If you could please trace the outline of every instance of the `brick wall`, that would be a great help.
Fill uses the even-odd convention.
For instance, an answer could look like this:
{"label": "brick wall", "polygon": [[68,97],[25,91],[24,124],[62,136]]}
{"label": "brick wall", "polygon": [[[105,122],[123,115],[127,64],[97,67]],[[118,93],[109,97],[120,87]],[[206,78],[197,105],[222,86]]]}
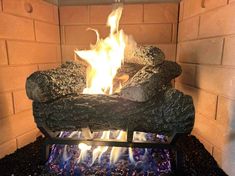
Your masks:
{"label": "brick wall", "polygon": [[[39,0],[0,0],[0,158],[33,141],[39,133],[33,120],[31,108],[32,104],[26,96],[25,89],[24,90],[26,78],[34,71],[55,67],[61,62],[60,41],[58,21],[58,9],[57,7]],[[25,10],[32,11],[30,14]]]}
{"label": "brick wall", "polygon": [[[194,101],[196,108],[196,120],[193,132],[204,144],[209,152],[211,153],[226,172],[230,175],[235,175],[235,89],[235,5],[235,0],[205,0],[204,5],[202,0],[183,0],[180,4],[180,10],[177,52],[177,60],[181,65],[183,69],[183,75],[176,80],[176,88],[177,88],[193,96]],[[203,4],[206,8],[201,8]]]}
{"label": "brick wall", "polygon": [[[181,90],[193,97],[196,110],[196,120],[193,132],[201,141],[222,167],[231,175],[235,175],[235,96],[235,10],[235,0],[205,0],[203,5],[202,0],[182,0],[180,4],[180,14],[178,18],[178,4],[169,3],[155,4],[140,4],[124,5],[124,12],[120,23],[125,32],[133,35],[138,44],[153,44],[161,48],[166,54],[167,59],[175,61],[177,44],[177,61],[183,67],[183,74],[176,81],[175,87]],[[90,43],[95,43],[96,39],[94,32],[85,30],[89,27],[98,29],[102,37],[108,36],[109,29],[105,25],[107,16],[112,11],[112,5],[66,6],[59,8],[60,15],[61,47],[59,33],[57,7],[38,0],[0,0],[0,108],[0,158],[33,140],[38,133],[32,117],[31,103],[26,97],[24,88],[26,76],[39,69],[47,69],[57,66],[60,62],[60,46],[62,50],[62,61],[74,59],[73,50],[87,48]],[[33,7],[33,13],[27,13],[25,9],[30,9],[26,2],[30,2]],[[179,20],[178,34],[176,28]]]}
{"label": "brick wall", "polygon": [[[176,38],[178,18],[178,3],[163,3],[161,4],[128,4],[124,6],[123,14],[120,23],[120,28],[124,29],[127,34],[131,34],[137,42],[139,44],[151,44],[156,45],[162,49],[166,54],[167,59],[175,60],[176,50]],[[92,5],[88,6],[64,6],[59,8],[60,14],[61,35],[62,47],[62,61],[74,59],[74,49],[81,49],[88,48],[89,44],[92,43],[94,44],[96,40],[96,34],[92,31],[86,31],[87,27],[91,27],[99,30],[101,37],[106,37],[109,32],[109,28],[106,27],[106,21],[109,14],[113,9],[112,5]]]}

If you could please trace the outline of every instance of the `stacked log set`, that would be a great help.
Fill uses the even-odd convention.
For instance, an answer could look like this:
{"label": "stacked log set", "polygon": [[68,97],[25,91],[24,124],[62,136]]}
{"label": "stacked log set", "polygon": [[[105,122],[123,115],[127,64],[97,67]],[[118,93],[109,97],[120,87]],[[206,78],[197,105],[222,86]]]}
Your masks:
{"label": "stacked log set", "polygon": [[59,68],[46,71],[34,72],[27,80],[26,85],[26,89],[28,97],[33,100],[33,113],[38,127],[46,126],[53,131],[71,131],[80,130],[83,128],[90,128],[91,131],[101,131],[114,129],[117,130],[128,130],[128,132],[139,131],[166,134],[170,134],[174,132],[179,133],[190,133],[194,124],[194,105],[191,97],[171,87],[171,81],[181,74],[181,68],[177,63],[164,60],[164,53],[158,48],[152,46],[142,47],[137,48],[130,58],[125,59],[126,63],[118,72],[117,77],[123,75],[128,75],[129,79],[123,86],[120,92],[110,96],[106,95],[91,95],[81,94],[86,85],[86,76],[85,72],[86,66],[75,62],[68,62],[64,64]]}

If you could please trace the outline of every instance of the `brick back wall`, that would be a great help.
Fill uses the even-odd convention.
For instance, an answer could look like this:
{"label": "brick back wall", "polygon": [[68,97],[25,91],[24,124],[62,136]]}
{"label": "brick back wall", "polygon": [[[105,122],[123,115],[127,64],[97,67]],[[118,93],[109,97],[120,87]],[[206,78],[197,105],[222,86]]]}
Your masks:
{"label": "brick back wall", "polygon": [[181,65],[183,69],[183,74],[176,81],[176,88],[181,90],[188,94],[192,95],[196,109],[196,117],[195,126],[193,132],[203,143],[207,149],[215,158],[225,171],[230,175],[235,175],[235,88],[235,4],[235,0],[205,0],[205,8],[202,8],[203,1],[199,0],[183,0],[180,4],[179,26],[178,33],[177,56],[177,60]]}
{"label": "brick back wall", "polygon": [[[176,54],[176,40],[178,17],[178,3],[159,3],[157,4],[125,4],[122,16],[120,23],[120,28],[122,28],[125,33],[132,35],[138,44],[149,44],[156,45],[164,51],[167,59],[175,60]],[[74,49],[88,49],[90,44],[94,44],[96,40],[96,36],[94,32],[85,30],[89,27],[97,29],[101,35],[102,38],[108,36],[109,30],[106,26],[106,21],[109,14],[112,11],[113,7],[112,5],[91,5],[87,6],[64,6],[59,8],[60,16],[61,33],[62,49],[62,61],[74,59]]]}
{"label": "brick back wall", "polygon": [[[0,158],[33,141],[39,133],[33,120],[31,107],[33,103],[27,98],[25,90],[25,82],[27,77],[33,72],[37,70],[41,70],[51,68],[57,66],[61,63],[60,38],[58,20],[58,7],[52,5],[40,0],[0,0]],[[32,12],[29,13],[25,10],[30,7],[29,3],[33,7]]]}
{"label": "brick back wall", "polygon": [[[125,4],[120,26],[128,34],[132,34],[138,44],[155,45],[164,51],[168,60],[175,60],[182,66],[183,72],[181,76],[176,79],[175,87],[192,96],[196,109],[196,120],[193,132],[230,176],[235,174],[235,94],[235,0],[205,0],[203,5],[201,0],[181,0],[180,5],[180,12],[178,18],[178,4],[171,3],[145,4]],[[67,60],[74,60],[74,49],[88,49],[90,44],[95,43],[96,39],[94,32],[85,30],[89,27],[99,30],[101,37],[107,36],[109,31],[105,24],[108,15],[113,9],[112,5],[65,6],[59,8],[59,19],[57,7],[39,0],[0,0],[0,158],[34,140],[38,133],[32,116],[31,103],[26,97],[24,88],[26,77],[34,71],[52,68]],[[32,3],[33,13],[27,13],[25,8],[29,8],[27,2]]]}

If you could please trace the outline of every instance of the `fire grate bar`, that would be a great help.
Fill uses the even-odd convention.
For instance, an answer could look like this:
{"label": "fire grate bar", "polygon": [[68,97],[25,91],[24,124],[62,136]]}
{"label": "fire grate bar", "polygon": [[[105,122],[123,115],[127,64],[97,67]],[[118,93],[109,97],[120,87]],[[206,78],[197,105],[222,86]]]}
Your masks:
{"label": "fire grate bar", "polygon": [[95,146],[102,146],[119,147],[123,147],[142,148],[173,148],[173,146],[178,137],[179,137],[186,134],[177,133],[170,137],[169,138],[167,142],[154,142],[150,141],[146,142],[140,142],[130,141],[132,142],[124,141],[111,140],[93,139],[80,139],[68,138],[50,137],[46,139],[46,143],[49,145],[55,144],[68,145],[77,145],[80,143],[84,143],[88,145]]}
{"label": "fire grate bar", "polygon": [[175,172],[180,174],[181,172],[181,164],[182,156],[181,152],[177,149],[176,144],[177,139],[182,136],[185,135],[189,135],[185,133],[174,133],[173,135],[169,136],[167,141],[162,143],[163,142],[155,142],[149,141],[145,142],[125,141],[108,140],[96,139],[82,139],[66,138],[68,137],[61,138],[57,137],[59,133],[60,132],[53,132],[44,125],[38,127],[45,136],[46,137],[45,142],[43,149],[44,154],[45,158],[45,162],[48,159],[50,150],[52,145],[56,144],[67,145],[77,145],[80,143],[84,143],[91,146],[102,146],[117,147],[121,147],[142,148],[149,148],[170,149],[174,151],[175,151]]}
{"label": "fire grate bar", "polygon": [[52,138],[46,140],[46,143],[51,145],[52,144],[73,145],[77,145],[80,143],[84,143],[88,145],[95,146],[102,146],[119,147],[124,147],[141,148],[172,148],[172,146],[171,145],[167,143],[149,142],[135,142],[119,141],[101,140],[82,140],[78,139],[62,138]]}

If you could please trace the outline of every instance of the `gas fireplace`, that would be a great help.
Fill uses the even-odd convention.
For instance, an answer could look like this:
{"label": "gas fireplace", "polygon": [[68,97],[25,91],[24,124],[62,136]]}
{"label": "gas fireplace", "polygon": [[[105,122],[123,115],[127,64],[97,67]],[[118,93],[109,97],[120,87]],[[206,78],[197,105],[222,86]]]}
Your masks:
{"label": "gas fireplace", "polygon": [[126,176],[201,175],[213,175],[219,176],[235,174],[234,110],[235,99],[234,88],[235,65],[234,60],[235,27],[234,29],[235,5],[234,0],[150,0],[146,1],[136,0],[103,0],[99,1],[67,0],[0,0],[0,175],[23,176],[32,175],[111,176]]}

